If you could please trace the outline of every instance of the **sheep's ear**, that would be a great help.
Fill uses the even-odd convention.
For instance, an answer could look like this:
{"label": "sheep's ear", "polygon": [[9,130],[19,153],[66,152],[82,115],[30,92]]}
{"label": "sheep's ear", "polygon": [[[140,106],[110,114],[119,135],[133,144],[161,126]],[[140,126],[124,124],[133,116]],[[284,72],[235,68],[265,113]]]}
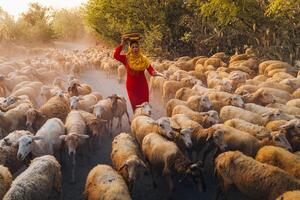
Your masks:
{"label": "sheep's ear", "polygon": [[33,141],[38,140],[43,140],[45,138],[41,136],[34,136],[32,137]]}
{"label": "sheep's ear", "polygon": [[89,137],[89,135],[82,134],[78,134],[78,137],[82,139],[88,139]]}
{"label": "sheep's ear", "polygon": [[118,172],[119,171],[124,170],[122,169],[126,167],[127,169],[128,165],[126,162],[119,168]]}
{"label": "sheep's ear", "polygon": [[61,135],[60,134],[59,139],[64,140],[66,139],[66,135]]}

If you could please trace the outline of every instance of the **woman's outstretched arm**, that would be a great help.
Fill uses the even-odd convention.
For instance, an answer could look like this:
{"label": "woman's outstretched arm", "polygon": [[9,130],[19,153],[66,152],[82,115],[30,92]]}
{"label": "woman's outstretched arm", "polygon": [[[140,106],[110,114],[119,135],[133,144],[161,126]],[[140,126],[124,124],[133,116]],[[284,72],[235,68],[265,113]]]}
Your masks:
{"label": "woman's outstretched arm", "polygon": [[152,66],[153,65],[149,65],[149,68],[148,66],[147,70],[151,76],[160,76],[165,78],[165,76],[161,73],[155,70]]}
{"label": "woman's outstretched arm", "polygon": [[114,54],[114,58],[119,61],[123,63],[125,66],[126,59],[126,55],[121,55],[121,52],[123,48],[123,44],[120,44],[115,50]]}

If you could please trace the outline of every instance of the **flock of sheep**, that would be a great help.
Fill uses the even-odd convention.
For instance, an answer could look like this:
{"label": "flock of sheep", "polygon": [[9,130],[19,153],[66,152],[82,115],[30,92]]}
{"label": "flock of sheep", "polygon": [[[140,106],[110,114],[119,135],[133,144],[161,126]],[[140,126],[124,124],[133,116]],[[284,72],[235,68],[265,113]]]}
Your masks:
{"label": "flock of sheep", "polygon": [[[253,199],[300,199],[300,152],[300,117],[300,75],[297,68],[278,60],[262,60],[256,57],[253,49],[247,49],[245,53],[228,57],[221,52],[209,57],[200,56],[194,58],[182,57],[174,61],[164,60],[153,61],[154,67],[166,77],[148,77],[150,84],[150,90],[162,97],[167,115],[156,120],[151,117],[151,101],[139,105],[130,119],[125,98],[116,93],[104,98],[100,91],[94,91],[90,85],[81,82],[80,75],[87,70],[104,70],[109,78],[113,74],[117,75],[119,82],[123,81],[126,74],[125,67],[111,58],[110,53],[93,47],[82,52],[52,49],[41,49],[42,55],[8,63],[3,58],[0,64],[0,185],[0,198],[7,200],[22,199],[27,200],[58,199],[61,194],[61,165],[71,164],[71,182],[76,182],[76,170],[77,161],[80,157],[84,160],[99,147],[104,136],[113,138],[111,156],[112,166],[101,164],[94,167],[87,175],[84,196],[88,200],[105,199],[124,200],[131,199],[131,192],[136,183],[147,172],[151,175],[154,187],[158,186],[158,178],[162,175],[168,187],[167,197],[171,199],[174,185],[175,174],[181,174],[183,179],[191,180],[201,192],[206,192],[206,181],[203,174],[205,170],[204,165],[209,159],[214,161],[215,174],[218,178],[219,192],[226,194],[231,185],[235,185],[241,192]],[[131,127],[131,133],[122,132],[122,118],[125,114]],[[112,130],[118,130],[120,134],[114,135]],[[115,127],[113,126],[115,118],[119,119]]]}

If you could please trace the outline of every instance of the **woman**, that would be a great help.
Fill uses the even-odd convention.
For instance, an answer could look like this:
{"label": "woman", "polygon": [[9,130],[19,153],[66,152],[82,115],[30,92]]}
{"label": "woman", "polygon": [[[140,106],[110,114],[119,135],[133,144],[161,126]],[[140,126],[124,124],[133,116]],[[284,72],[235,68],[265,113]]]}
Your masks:
{"label": "woman", "polygon": [[130,41],[129,49],[126,55],[122,55],[120,54],[128,38],[122,38],[122,42],[115,50],[114,54],[114,58],[124,64],[126,68],[127,74],[126,86],[127,92],[133,111],[137,108],[135,107],[145,102],[149,102],[149,91],[147,81],[144,72],[146,69],[150,75],[155,76],[164,76],[155,70],[151,65],[148,59],[142,54],[141,54],[138,41]]}

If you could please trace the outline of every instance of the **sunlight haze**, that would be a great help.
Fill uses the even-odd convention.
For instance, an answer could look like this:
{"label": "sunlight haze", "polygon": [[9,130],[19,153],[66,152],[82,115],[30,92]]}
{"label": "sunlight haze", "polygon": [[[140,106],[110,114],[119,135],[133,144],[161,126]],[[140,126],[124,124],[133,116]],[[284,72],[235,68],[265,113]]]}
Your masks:
{"label": "sunlight haze", "polygon": [[12,15],[16,18],[18,18],[21,13],[26,11],[28,8],[29,3],[36,2],[44,6],[52,7],[56,9],[63,8],[70,8],[79,6],[83,3],[87,2],[87,0],[0,0],[0,7],[1,7],[7,12],[11,15]]}

